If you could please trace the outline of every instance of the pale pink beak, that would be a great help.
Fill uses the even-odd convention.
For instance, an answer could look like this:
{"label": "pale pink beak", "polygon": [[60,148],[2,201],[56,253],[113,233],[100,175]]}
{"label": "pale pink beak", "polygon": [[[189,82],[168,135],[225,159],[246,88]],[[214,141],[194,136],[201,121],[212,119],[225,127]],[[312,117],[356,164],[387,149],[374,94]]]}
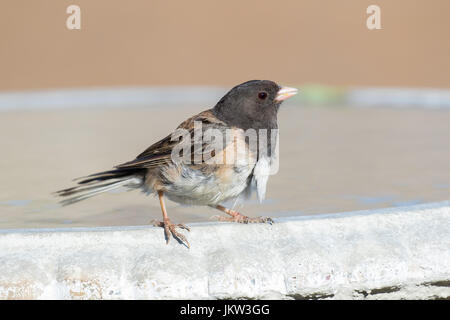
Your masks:
{"label": "pale pink beak", "polygon": [[298,89],[289,87],[281,87],[281,88],[277,93],[277,95],[274,100],[280,102],[289,98],[293,96],[298,93]]}

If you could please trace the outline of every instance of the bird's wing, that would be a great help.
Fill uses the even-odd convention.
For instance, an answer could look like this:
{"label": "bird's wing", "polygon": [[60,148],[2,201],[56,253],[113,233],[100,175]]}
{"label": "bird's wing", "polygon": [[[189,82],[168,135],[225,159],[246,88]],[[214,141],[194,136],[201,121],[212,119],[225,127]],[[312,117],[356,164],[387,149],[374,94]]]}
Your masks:
{"label": "bird's wing", "polygon": [[[136,169],[153,168],[160,165],[166,164],[171,162],[171,155],[174,148],[180,141],[177,139],[173,140],[173,135],[171,134],[152,145],[139,155],[134,160],[115,166],[119,169]],[[179,125],[176,129],[183,129],[189,131],[192,141],[194,134],[194,122],[197,121],[201,122],[203,130],[214,127],[215,128],[225,128],[225,123],[216,118],[213,114],[211,110],[207,110],[199,114],[188,119]]]}

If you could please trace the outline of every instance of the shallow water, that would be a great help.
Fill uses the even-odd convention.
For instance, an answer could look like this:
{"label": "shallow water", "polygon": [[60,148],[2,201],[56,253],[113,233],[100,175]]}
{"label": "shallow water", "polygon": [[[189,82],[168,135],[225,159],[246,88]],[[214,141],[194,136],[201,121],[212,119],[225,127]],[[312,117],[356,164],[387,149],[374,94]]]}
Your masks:
{"label": "shallow water", "polygon": [[[262,215],[275,217],[316,214],[408,205],[450,199],[450,111],[411,109],[367,109],[340,107],[303,107],[291,105],[282,107],[279,118],[280,132],[280,171],[269,179],[267,198],[261,205],[254,199],[239,206],[240,212],[252,216]],[[147,108],[137,107],[126,107],[115,109],[81,109],[0,112],[0,149],[2,153],[0,163],[2,182],[0,186],[0,228],[23,228],[134,225],[142,225],[161,216],[158,200],[137,191],[105,194],[71,206],[61,207],[51,193],[72,185],[73,178],[108,169],[115,165],[132,159],[152,143],[165,136],[187,117],[202,110],[201,108],[172,106]],[[220,213],[210,208],[196,207],[184,207],[168,201],[168,213],[174,222],[204,221]]]}

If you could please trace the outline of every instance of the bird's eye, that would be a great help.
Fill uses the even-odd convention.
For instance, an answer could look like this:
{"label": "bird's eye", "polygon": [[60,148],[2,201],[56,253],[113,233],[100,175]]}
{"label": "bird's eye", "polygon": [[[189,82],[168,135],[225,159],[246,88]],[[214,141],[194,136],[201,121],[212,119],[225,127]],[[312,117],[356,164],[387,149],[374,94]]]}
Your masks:
{"label": "bird's eye", "polygon": [[266,99],[267,95],[267,93],[265,92],[260,92],[258,95],[259,99],[263,100]]}

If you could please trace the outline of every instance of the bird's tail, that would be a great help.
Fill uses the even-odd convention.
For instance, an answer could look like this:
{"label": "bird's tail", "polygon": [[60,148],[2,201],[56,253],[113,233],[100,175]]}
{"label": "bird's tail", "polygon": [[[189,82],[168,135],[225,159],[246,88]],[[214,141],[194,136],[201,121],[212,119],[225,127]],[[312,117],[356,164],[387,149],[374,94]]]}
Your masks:
{"label": "bird's tail", "polygon": [[82,178],[74,179],[79,181],[77,186],[65,189],[55,192],[56,195],[62,197],[69,197],[59,202],[64,206],[78,202],[92,197],[96,195],[122,187],[133,188],[140,188],[143,183],[144,174],[142,170],[136,169],[116,169],[112,170],[93,174]]}

